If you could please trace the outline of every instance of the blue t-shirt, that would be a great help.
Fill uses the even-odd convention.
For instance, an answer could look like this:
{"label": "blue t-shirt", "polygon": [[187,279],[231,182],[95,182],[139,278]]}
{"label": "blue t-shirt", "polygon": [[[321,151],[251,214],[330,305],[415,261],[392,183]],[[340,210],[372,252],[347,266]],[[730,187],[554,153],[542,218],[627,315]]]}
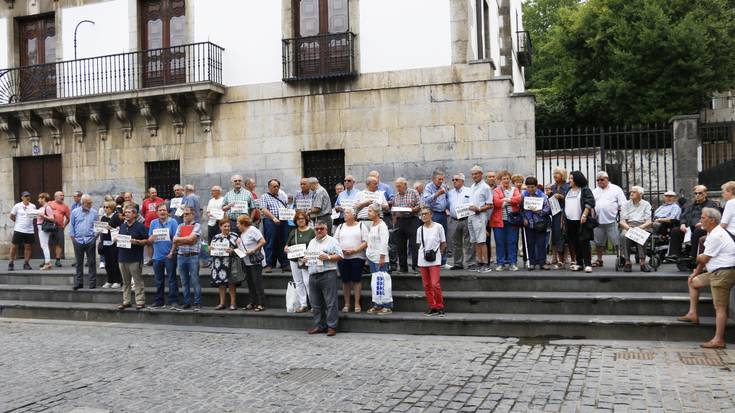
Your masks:
{"label": "blue t-shirt", "polygon": [[179,224],[172,218],[168,218],[167,222],[163,225],[159,219],[154,219],[151,223],[148,234],[149,237],[153,235],[154,230],[162,228],[167,228],[169,233],[169,241],[155,241],[153,244],[153,260],[164,260],[171,249],[172,245],[171,239],[176,233]]}

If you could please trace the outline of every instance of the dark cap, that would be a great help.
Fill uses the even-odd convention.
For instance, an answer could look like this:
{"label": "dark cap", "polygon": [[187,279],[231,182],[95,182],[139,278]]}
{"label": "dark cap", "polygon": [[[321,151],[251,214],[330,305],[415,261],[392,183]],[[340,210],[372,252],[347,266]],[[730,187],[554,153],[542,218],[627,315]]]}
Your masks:
{"label": "dark cap", "polygon": [[21,193],[21,197],[29,196],[30,198],[31,194],[31,193],[27,191],[24,191]]}

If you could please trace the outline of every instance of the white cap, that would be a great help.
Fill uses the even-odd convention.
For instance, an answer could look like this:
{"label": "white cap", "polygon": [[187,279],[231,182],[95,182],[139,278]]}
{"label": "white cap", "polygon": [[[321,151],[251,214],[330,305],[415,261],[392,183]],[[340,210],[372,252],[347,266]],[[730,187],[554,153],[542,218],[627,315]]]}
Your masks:
{"label": "white cap", "polygon": [[677,196],[677,193],[673,191],[669,190],[664,193],[664,196]]}

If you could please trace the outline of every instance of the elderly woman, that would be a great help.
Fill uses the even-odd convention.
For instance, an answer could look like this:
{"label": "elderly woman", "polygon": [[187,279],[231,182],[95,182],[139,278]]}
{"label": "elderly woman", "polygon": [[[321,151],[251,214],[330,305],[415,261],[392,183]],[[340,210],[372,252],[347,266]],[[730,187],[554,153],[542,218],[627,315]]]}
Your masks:
{"label": "elderly woman", "polygon": [[524,222],[525,232],[529,257],[529,270],[534,270],[537,268],[547,270],[551,268],[546,264],[547,227],[549,222],[550,208],[547,196],[544,193],[538,186],[538,180],[534,177],[528,177],[525,182],[527,188],[522,194],[524,199],[541,198],[541,207],[528,209],[524,207]]}
{"label": "elderly woman", "polygon": [[237,244],[245,249],[246,255],[242,261],[245,274],[248,286],[250,303],[244,309],[246,310],[265,311],[265,297],[262,273],[263,269],[262,264],[264,257],[261,251],[266,242],[260,231],[252,225],[251,219],[249,215],[240,215],[237,219],[237,226],[240,232],[240,234]]}
{"label": "elderly woman", "polygon": [[[380,217],[381,207],[378,203],[368,205],[368,217],[372,224],[368,236],[366,254],[371,273],[382,272],[388,272],[389,268],[388,255],[389,231],[386,224]],[[373,307],[368,310],[368,314],[388,314],[392,313],[393,302],[389,303],[378,304],[374,302]]]}
{"label": "elderly woman", "polygon": [[231,232],[229,219],[222,218],[219,222],[220,233],[216,234],[210,241],[210,251],[223,249],[227,255],[212,255],[211,286],[219,288],[219,303],[214,310],[221,310],[225,308],[226,288],[229,288],[230,303],[229,310],[233,311],[237,309],[236,302],[236,287],[242,283],[244,276],[241,271],[241,266],[235,251],[238,247],[238,238],[237,234]]}
{"label": "elderly woman", "polygon": [[[105,268],[107,275],[107,281],[101,288],[120,288],[122,283],[122,277],[118,263],[118,250],[116,244],[112,241],[110,232],[100,234],[101,250],[101,254],[105,259],[106,264]],[[114,201],[107,201],[103,203],[104,212],[101,216],[100,221],[107,222],[110,228],[118,228],[122,223],[118,209],[118,204]]]}
{"label": "elderly woman", "polygon": [[565,198],[570,186],[567,180],[567,170],[561,167],[555,167],[552,174],[554,183],[547,187],[546,194],[549,199],[554,198],[558,202],[562,212],[552,215],[551,220],[551,250],[553,255],[552,262],[552,269],[558,270],[563,268],[565,259],[565,245],[563,224],[564,222],[563,214]]}
{"label": "elderly woman", "polygon": [[516,187],[519,191],[523,191],[524,179],[523,175],[515,174],[511,176],[511,181],[514,187]]}
{"label": "elderly woman", "polygon": [[445,315],[443,297],[440,282],[441,258],[445,251],[447,246],[445,233],[442,226],[432,221],[432,214],[430,208],[422,208],[420,215],[423,225],[418,229],[416,238],[419,246],[418,251],[418,264],[427,301],[429,307],[424,314],[426,316],[432,316],[436,315],[442,317]]}
{"label": "elderly woman", "polygon": [[576,264],[570,266],[571,271],[580,271],[584,266],[584,271],[588,273],[592,273],[591,252],[590,242],[593,237],[593,229],[588,220],[594,210],[595,204],[594,196],[591,190],[588,186],[588,182],[585,176],[579,171],[573,171],[570,175],[570,188],[566,195],[564,208],[566,233],[568,241],[572,245],[576,255]]}
{"label": "elderly woman", "polygon": [[503,170],[496,174],[501,183],[493,190],[493,202],[494,206],[490,221],[490,225],[493,229],[496,245],[497,266],[495,271],[502,271],[505,269],[512,271],[518,271],[517,263],[518,241],[518,231],[511,222],[511,214],[520,214],[521,194],[517,187],[511,185],[511,175],[507,170]]}
{"label": "elderly woman", "polygon": [[735,233],[735,181],[729,181],[721,186],[722,193],[722,197],[725,202],[724,210],[722,215],[721,226],[726,229],[731,233]]}
{"label": "elderly woman", "polygon": [[50,233],[42,230],[42,226],[45,221],[55,222],[53,210],[48,204],[50,197],[48,193],[43,192],[38,195],[38,210],[39,212],[37,216],[36,224],[38,228],[39,242],[43,252],[44,258],[44,263],[40,268],[40,270],[48,270],[52,268],[49,244]]}
{"label": "elderly woman", "polygon": [[[295,311],[298,313],[306,312],[308,308],[309,272],[307,265],[303,263],[297,258],[290,259],[290,264],[293,280],[296,285],[296,289],[300,307]],[[315,237],[315,230],[309,226],[309,219],[304,211],[296,211],[294,218],[297,227],[291,230],[286,243],[285,251],[288,255],[289,248],[298,245],[308,246],[309,242]]]}
{"label": "elderly woman", "polygon": [[336,228],[334,236],[343,252],[344,258],[338,262],[338,266],[342,281],[344,302],[344,306],[341,312],[349,312],[350,308],[351,295],[354,291],[354,312],[358,313],[362,312],[360,303],[362,280],[362,271],[366,257],[365,252],[369,235],[369,228],[356,220],[356,214],[353,208],[347,206],[344,210],[344,223],[340,225]]}
{"label": "elderly woman", "polygon": [[621,235],[621,241],[622,255],[626,257],[626,263],[623,270],[625,272],[632,272],[630,256],[630,249],[634,244],[637,248],[640,267],[642,272],[651,272],[651,268],[646,263],[645,246],[634,242],[626,237],[627,232],[632,228],[637,227],[644,230],[649,230],[652,224],[651,211],[651,206],[649,202],[643,199],[644,189],[639,186],[633,186],[630,190],[630,198],[622,207],[619,225],[622,230]]}

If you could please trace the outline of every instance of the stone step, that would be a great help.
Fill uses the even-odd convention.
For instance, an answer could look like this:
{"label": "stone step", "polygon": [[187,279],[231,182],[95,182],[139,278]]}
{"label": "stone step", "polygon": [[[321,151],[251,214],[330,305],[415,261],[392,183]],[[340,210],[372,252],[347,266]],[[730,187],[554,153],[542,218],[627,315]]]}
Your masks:
{"label": "stone step", "polygon": [[[606,316],[572,315],[506,314],[448,313],[445,318],[427,317],[417,313],[397,312],[390,315],[348,314],[340,315],[339,331],[347,332],[489,336],[504,336],[550,338],[650,340],[683,341],[705,341],[712,337],[714,329],[714,319],[706,317],[701,319],[701,324],[697,326],[677,321],[671,317],[653,316]],[[280,309],[269,309],[263,312],[227,311],[204,310],[198,312],[148,309],[119,311],[108,304],[89,303],[14,301],[1,300],[0,305],[0,317],[77,320],[82,321],[147,323],[228,327],[305,330],[312,325],[310,314],[290,314]],[[733,342],[735,329],[728,328],[727,341]]]}
{"label": "stone step", "polygon": [[[673,317],[686,313],[688,306],[688,295],[679,293],[618,293],[491,291],[445,291],[443,295],[447,311],[466,313],[586,314],[591,315],[656,315]],[[22,285],[0,285],[0,300],[104,303],[113,305],[121,302],[121,291],[101,288],[74,291],[69,287]],[[399,311],[422,312],[428,307],[423,290],[415,291],[393,291],[394,307]],[[271,308],[285,308],[285,289],[266,289],[266,307]],[[213,308],[219,302],[217,289],[206,287],[202,289],[202,305]],[[712,299],[708,294],[704,294],[700,299],[701,314],[705,316],[713,315]],[[238,303],[242,306],[249,301],[247,288],[243,285],[238,291]],[[371,293],[368,289],[362,293],[361,306],[366,311],[371,305]],[[155,288],[146,287],[146,303],[150,305],[154,300]],[[340,296],[340,309],[344,305]]]}
{"label": "stone step", "polygon": [[[481,274],[464,271],[452,271],[444,270],[441,276],[442,288],[448,291],[500,291],[591,292],[650,292],[687,293],[687,274],[670,271],[646,274],[617,272],[606,270],[595,271],[591,274],[563,271],[544,271],[494,272]],[[63,268],[46,271],[8,271],[0,270],[0,284],[27,285],[73,286],[73,269]],[[393,290],[423,290],[420,276],[406,274],[392,273]],[[275,272],[264,275],[265,289],[284,289],[292,278],[290,273]],[[210,277],[206,269],[201,269],[200,278],[201,285],[209,285]],[[104,284],[108,278],[102,269],[97,275],[98,285]],[[363,278],[363,289],[370,289],[370,276],[366,274]],[[152,280],[152,272],[150,268],[145,268],[146,280]]]}

